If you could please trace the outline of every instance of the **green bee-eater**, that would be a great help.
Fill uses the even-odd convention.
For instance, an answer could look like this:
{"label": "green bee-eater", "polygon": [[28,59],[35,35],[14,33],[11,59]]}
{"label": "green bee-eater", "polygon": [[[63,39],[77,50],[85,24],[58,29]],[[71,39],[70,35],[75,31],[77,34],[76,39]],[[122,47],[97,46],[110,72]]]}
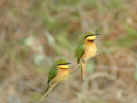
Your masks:
{"label": "green bee-eater", "polygon": [[79,45],[77,49],[76,50],[77,63],[80,64],[81,68],[81,79],[84,80],[86,71],[86,64],[88,60],[96,56],[96,49],[97,51],[96,46],[96,40],[95,42],[96,38],[96,35],[94,33],[90,33],[88,32],[84,34],[83,34]]}
{"label": "green bee-eater", "polygon": [[64,59],[61,59],[57,60],[55,64],[54,63],[49,72],[48,79],[48,86],[45,92],[44,97],[43,95],[41,99],[42,101],[45,97],[49,96],[48,95],[52,90],[53,89],[57,86],[56,85],[65,80],[69,75],[71,69],[70,64],[71,63],[69,63]]}

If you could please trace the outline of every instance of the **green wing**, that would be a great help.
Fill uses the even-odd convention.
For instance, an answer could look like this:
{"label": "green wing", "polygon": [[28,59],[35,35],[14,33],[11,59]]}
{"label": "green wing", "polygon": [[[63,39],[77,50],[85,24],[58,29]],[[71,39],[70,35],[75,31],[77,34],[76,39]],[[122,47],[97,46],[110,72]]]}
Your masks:
{"label": "green wing", "polygon": [[64,59],[62,58],[60,59],[59,59],[55,62],[56,63],[52,65],[54,66],[52,66],[49,72],[48,79],[48,83],[56,76],[57,72],[56,66],[59,64],[64,64],[68,62]]}
{"label": "green wing", "polygon": [[76,51],[77,63],[81,62],[80,61],[81,56],[83,56],[84,52],[84,46],[83,48],[85,37],[92,34],[95,34],[91,32],[87,32],[83,34],[80,36],[80,43],[78,44],[81,44],[77,47]]}
{"label": "green wing", "polygon": [[81,44],[77,47],[76,51],[77,63],[81,62],[80,61],[81,56],[83,56],[84,52],[84,50],[83,43],[79,43]]}
{"label": "green wing", "polygon": [[56,65],[55,63],[51,68],[49,72],[48,79],[48,83],[55,77],[57,72]]}

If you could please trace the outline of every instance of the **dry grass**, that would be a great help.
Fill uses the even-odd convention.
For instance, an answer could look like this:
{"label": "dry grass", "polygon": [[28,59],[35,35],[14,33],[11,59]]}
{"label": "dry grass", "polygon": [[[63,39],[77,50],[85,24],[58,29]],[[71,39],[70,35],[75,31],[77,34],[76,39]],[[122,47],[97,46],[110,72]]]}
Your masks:
{"label": "dry grass", "polygon": [[82,32],[89,31],[94,31],[104,33],[104,39],[98,41],[99,43],[98,47],[100,52],[95,61],[89,61],[87,76],[87,80],[82,83],[79,76],[79,70],[72,73],[69,79],[57,87],[49,96],[45,101],[45,103],[137,103],[137,52],[137,39],[137,0],[112,0],[108,1],[104,0],[100,1],[92,0],[87,0],[87,2],[80,0],[72,1],[74,0],[64,0],[64,2],[59,0],[52,0],[49,2],[42,0],[21,0],[23,1],[15,0],[10,1],[6,0],[1,0],[0,3],[0,58],[0,103],[37,103],[43,91],[46,86],[47,78],[49,69],[51,65],[56,59],[64,56],[68,58],[68,60],[75,64],[74,51],[77,44],[78,38]]}

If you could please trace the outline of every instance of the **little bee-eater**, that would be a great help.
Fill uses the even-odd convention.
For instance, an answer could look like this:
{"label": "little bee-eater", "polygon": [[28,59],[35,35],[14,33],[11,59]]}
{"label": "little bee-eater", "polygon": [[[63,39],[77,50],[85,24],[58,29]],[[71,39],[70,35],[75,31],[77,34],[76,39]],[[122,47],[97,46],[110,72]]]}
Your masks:
{"label": "little bee-eater", "polygon": [[81,79],[84,80],[86,71],[86,64],[88,60],[96,56],[96,49],[97,51],[96,46],[96,40],[95,42],[96,38],[96,35],[94,33],[90,33],[88,32],[84,34],[83,34],[79,45],[77,49],[76,50],[77,63],[80,64],[81,68]]}
{"label": "little bee-eater", "polygon": [[69,75],[71,67],[70,68],[70,63],[69,63],[64,59],[61,59],[57,60],[55,64],[51,67],[48,77],[48,86],[45,92],[44,97],[43,95],[41,99],[42,101],[45,97],[49,96],[48,95],[52,90],[53,89],[58,85],[56,84],[58,84],[66,79]]}

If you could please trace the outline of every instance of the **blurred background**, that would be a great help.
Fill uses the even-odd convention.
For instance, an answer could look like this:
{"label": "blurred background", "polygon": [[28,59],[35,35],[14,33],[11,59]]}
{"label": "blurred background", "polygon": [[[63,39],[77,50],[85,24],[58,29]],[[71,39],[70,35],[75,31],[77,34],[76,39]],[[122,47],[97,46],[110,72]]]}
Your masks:
{"label": "blurred background", "polygon": [[87,79],[81,84],[80,77],[80,71],[73,72],[69,79],[57,87],[48,97],[43,103],[137,103],[137,0],[0,0],[0,103],[37,103],[40,98],[41,94],[47,86],[47,79],[50,68],[54,61],[61,57],[65,57],[71,62],[75,64],[77,59],[74,56],[75,52],[75,48],[77,47],[79,38],[82,33],[87,31],[91,31],[96,32],[102,34],[103,39],[97,40],[98,48],[98,56],[94,59],[90,61],[87,66]]}

